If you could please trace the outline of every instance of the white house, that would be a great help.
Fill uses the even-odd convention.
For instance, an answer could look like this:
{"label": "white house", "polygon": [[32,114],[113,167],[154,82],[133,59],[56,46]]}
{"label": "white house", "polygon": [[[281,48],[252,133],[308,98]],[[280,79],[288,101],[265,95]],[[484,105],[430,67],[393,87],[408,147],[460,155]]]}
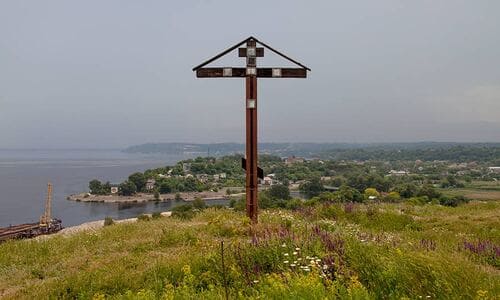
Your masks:
{"label": "white house", "polygon": [[495,167],[491,167],[487,168],[489,169],[489,172],[494,173],[500,173],[500,167],[494,166]]}
{"label": "white house", "polygon": [[148,179],[146,182],[145,188],[149,191],[154,189],[156,181],[155,180],[155,179],[150,178],[152,179]]}

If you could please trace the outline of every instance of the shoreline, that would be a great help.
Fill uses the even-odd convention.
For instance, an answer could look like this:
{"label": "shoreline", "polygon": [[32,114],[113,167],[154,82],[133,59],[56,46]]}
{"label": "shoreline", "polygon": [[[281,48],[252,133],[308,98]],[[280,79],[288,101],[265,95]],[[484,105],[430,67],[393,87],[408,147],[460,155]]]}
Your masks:
{"label": "shoreline", "polygon": [[[138,193],[132,196],[121,196],[116,194],[108,195],[95,195],[88,193],[81,193],[79,194],[73,194],[66,197],[66,200],[79,202],[102,203],[132,203],[155,202],[164,202],[176,200],[176,193],[161,194],[158,200],[154,198],[153,194],[145,193]],[[189,202],[194,201],[196,198],[200,198],[204,200],[229,200],[234,197],[240,197],[246,193],[225,194],[225,190],[217,192],[206,191],[204,192],[187,192],[179,193],[182,201]]]}
{"label": "shoreline", "polygon": [[[32,238],[32,240],[43,240],[54,237],[59,236],[70,236],[77,233],[84,232],[92,231],[94,232],[101,229],[105,227],[104,222],[106,220],[99,220],[95,221],[91,221],[82,223],[78,225],[74,225],[72,226],[66,227],[59,231],[51,234],[42,235]],[[135,218],[119,219],[117,220],[113,219],[114,224],[120,224],[133,223],[138,221],[138,217],[133,217]],[[160,213],[162,217],[170,217],[172,213],[171,211],[166,211]],[[152,214],[144,214],[150,217],[152,217]]]}

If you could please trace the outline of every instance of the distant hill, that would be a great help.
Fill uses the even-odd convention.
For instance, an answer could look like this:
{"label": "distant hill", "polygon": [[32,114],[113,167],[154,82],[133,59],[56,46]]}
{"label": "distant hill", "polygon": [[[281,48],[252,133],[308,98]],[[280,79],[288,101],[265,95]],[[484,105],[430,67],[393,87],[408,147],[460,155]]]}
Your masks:
{"label": "distant hill", "polygon": [[[259,152],[284,157],[293,155],[309,158],[318,158],[340,160],[437,160],[464,161],[495,161],[500,160],[500,143],[459,143],[437,142],[418,142],[414,143],[373,143],[369,144],[331,143],[259,143]],[[128,147],[122,151],[129,153],[162,154],[199,156],[220,156],[246,152],[244,144],[236,143],[214,143],[208,144],[186,143],[150,143]]]}

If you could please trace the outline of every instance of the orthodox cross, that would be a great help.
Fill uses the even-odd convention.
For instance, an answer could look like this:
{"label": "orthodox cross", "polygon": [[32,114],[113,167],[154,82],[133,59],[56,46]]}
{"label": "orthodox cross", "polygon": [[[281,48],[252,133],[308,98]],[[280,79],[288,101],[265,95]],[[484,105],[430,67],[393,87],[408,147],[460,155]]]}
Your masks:
{"label": "orthodox cross", "polygon": [[[256,224],[258,220],[258,178],[263,178],[263,171],[258,166],[257,137],[257,78],[307,78],[307,71],[312,71],[308,67],[292,59],[253,37],[250,37],[220,53],[199,65],[193,68],[198,78],[239,77],[245,78],[246,82],[246,158],[242,158],[242,166],[246,171],[246,208],[247,216]],[[264,57],[264,48],[269,50],[300,67],[298,68],[284,68],[280,67],[264,68],[257,68],[257,57]],[[228,67],[203,67],[218,59],[237,48],[238,48],[238,57],[246,57],[246,68]],[[239,48],[238,47],[246,43],[246,48]],[[264,47],[257,47],[258,44]]]}

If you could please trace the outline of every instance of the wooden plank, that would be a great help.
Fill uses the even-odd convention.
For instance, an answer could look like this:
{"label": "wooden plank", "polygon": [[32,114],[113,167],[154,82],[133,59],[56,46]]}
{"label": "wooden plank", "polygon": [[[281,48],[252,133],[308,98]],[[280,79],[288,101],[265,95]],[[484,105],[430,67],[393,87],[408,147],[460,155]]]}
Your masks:
{"label": "wooden plank", "polygon": [[196,71],[196,76],[199,78],[214,78],[225,77],[229,78],[234,77],[246,77],[246,68],[230,68],[232,69],[231,76],[224,76],[224,68],[201,68],[197,70]]}
{"label": "wooden plank", "polygon": [[[257,77],[264,78],[306,78],[307,76],[307,70],[302,68],[258,68],[257,71]],[[280,69],[281,71],[281,76],[273,76],[273,69]]]}
{"label": "wooden plank", "polygon": [[[264,78],[307,78],[307,70],[300,68],[257,68],[257,77]],[[224,76],[224,68],[201,68],[195,71],[198,78],[218,78],[225,77],[230,78],[235,77],[237,78],[246,77],[246,68],[231,68],[232,72],[231,76]],[[273,76],[273,69],[277,69],[281,70],[281,76]]]}
{"label": "wooden plank", "polygon": [[[262,47],[257,47],[256,50],[256,57],[263,57],[264,55],[264,48]],[[246,57],[246,49],[248,48],[238,48],[238,56],[241,57]]]}

